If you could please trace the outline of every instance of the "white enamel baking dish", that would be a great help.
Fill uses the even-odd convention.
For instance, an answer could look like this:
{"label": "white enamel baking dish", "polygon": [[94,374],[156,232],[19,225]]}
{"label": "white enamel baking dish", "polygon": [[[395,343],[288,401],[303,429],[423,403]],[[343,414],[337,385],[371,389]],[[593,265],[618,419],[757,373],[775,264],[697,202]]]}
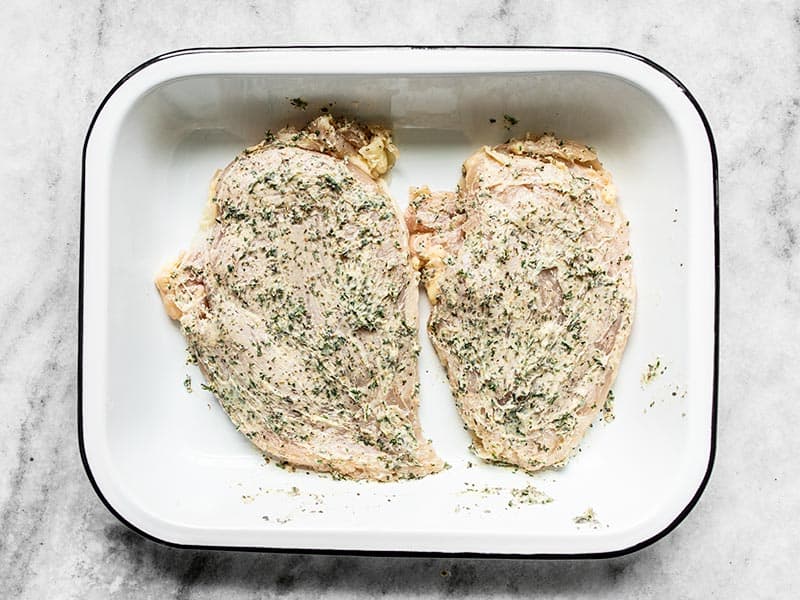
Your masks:
{"label": "white enamel baking dish", "polygon": [[[709,125],[689,92],[671,74],[644,58],[616,50],[555,48],[381,48],[254,48],[185,50],[154,58],[124,77],[104,99],[89,129],[84,150],[79,383],[80,446],[87,474],[104,503],[120,520],[147,537],[176,546],[359,553],[428,553],[578,557],[620,554],[649,544],[674,528],[697,501],[710,475],[715,441],[717,305],[716,157]],[[302,124],[322,109],[392,125],[402,155],[391,176],[390,189],[404,207],[409,186],[427,184],[434,189],[453,189],[463,160],[477,147],[529,131],[549,131],[593,145],[615,178],[622,208],[630,220],[638,302],[634,328],[615,386],[615,421],[597,421],[569,466],[531,476],[506,468],[483,464],[468,451],[469,439],[454,408],[444,374],[422,329],[421,374],[422,427],[451,469],[420,480],[386,484],[340,481],[314,474],[287,471],[268,463],[234,428],[211,395],[200,389],[201,374],[184,363],[184,343],[178,330],[166,316],[152,282],[158,266],[188,244],[198,224],[210,177],[240,150],[287,123]],[[521,504],[511,491],[533,485],[554,499],[548,504]],[[646,386],[641,375],[658,358],[667,369]],[[597,523],[577,524],[574,519],[592,507]],[[309,104],[303,111],[289,101],[299,97]],[[428,318],[427,299],[421,299],[421,320]],[[188,374],[194,383],[191,395],[183,386]],[[505,114],[519,121],[509,132]]]}

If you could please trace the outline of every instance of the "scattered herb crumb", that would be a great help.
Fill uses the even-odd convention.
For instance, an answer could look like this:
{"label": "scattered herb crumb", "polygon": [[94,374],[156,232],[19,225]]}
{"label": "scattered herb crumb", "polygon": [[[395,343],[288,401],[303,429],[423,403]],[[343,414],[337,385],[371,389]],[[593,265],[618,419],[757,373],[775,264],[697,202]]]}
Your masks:
{"label": "scattered herb crumb", "polygon": [[[508,493],[512,496],[507,502],[507,507],[512,507],[524,504],[546,504],[554,501],[549,495],[531,485],[520,488],[515,488],[491,487],[487,486],[481,487],[473,483],[465,482],[464,484],[465,488],[462,494],[478,494],[484,497],[504,495]],[[471,510],[472,507],[461,505],[457,505],[455,512],[460,512],[460,510]],[[478,507],[477,503],[474,507]]]}
{"label": "scattered herb crumb", "polygon": [[187,374],[183,382],[183,385],[187,392],[188,393],[192,393],[192,381],[190,375]]}
{"label": "scattered herb crumb", "polygon": [[[513,497],[519,504],[547,504],[553,502],[553,498],[531,485],[529,485],[523,488],[515,488],[510,490]],[[512,506],[511,501],[509,501],[509,506]]]}
{"label": "scattered herb crumb", "polygon": [[193,364],[197,364],[197,358],[190,348],[187,347],[185,351],[186,352],[186,356],[185,363],[187,365]]}
{"label": "scattered herb crumb", "polygon": [[613,390],[609,390],[606,400],[602,408],[603,414],[603,419],[607,424],[615,420],[614,408],[615,396]]}
{"label": "scattered herb crumb", "polygon": [[476,484],[472,483],[464,482],[465,490],[461,493],[465,494],[470,493],[475,493],[480,494],[485,496],[492,495],[498,495],[503,491],[503,487],[494,487],[484,486],[483,488],[479,488]]}
{"label": "scattered herb crumb", "polygon": [[305,110],[307,108],[308,104],[305,100],[299,97],[295,98],[289,99],[292,106],[301,110]]}
{"label": "scattered herb crumb", "polygon": [[594,508],[589,507],[582,514],[577,516],[573,518],[573,522],[579,525],[585,524],[597,526],[601,525],[597,518],[596,514],[593,509]]}
{"label": "scattered herb crumb", "polygon": [[513,116],[505,113],[503,117],[504,121],[504,125],[505,129],[510,130],[511,128],[519,123],[519,120]]}
{"label": "scattered herb crumb", "polygon": [[662,362],[660,357],[657,357],[654,362],[648,364],[645,371],[642,375],[641,380],[642,386],[648,385],[659,376],[664,374],[667,368]]}
{"label": "scattered herb crumb", "polygon": [[491,124],[495,124],[497,121],[497,119],[495,118],[489,118],[489,123]]}

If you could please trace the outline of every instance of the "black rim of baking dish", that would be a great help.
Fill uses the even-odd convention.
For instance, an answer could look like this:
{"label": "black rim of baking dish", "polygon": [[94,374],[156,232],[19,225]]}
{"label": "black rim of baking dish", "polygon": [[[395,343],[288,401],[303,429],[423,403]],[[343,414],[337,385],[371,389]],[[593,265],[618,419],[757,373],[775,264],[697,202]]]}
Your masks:
{"label": "black rim of baking dish", "polygon": [[[78,315],[77,414],[79,451],[86,474],[94,490],[107,509],[122,523],[146,539],[174,548],[198,550],[217,550],[355,556],[474,558],[583,559],[611,558],[633,553],[656,542],[674,530],[694,508],[704,491],[710,478],[715,458],[718,402],[719,302],[720,266],[719,259],[718,160],[713,134],[708,121],[700,105],[688,89],[667,69],[648,58],[625,50],[606,47],[530,46],[462,45],[432,46],[383,45],[290,45],[278,46],[199,47],[176,50],[156,56],[134,68],[118,81],[106,95],[94,113],[86,134],[82,154],[79,272]],[[303,548],[285,548],[250,546],[230,546],[182,544],[159,538],[142,530],[130,522],[107,500],[95,479],[88,462],[84,440],[83,407],[83,339],[86,154],[90,135],[99,116],[108,101],[125,82],[140,71],[154,64],[177,56],[199,53],[284,50],[325,50],[349,49],[409,49],[413,50],[472,49],[503,50],[533,50],[610,53],[625,56],[639,61],[662,74],[672,81],[691,103],[697,112],[706,131],[711,153],[713,185],[714,256],[714,342],[712,388],[711,441],[707,466],[703,479],[691,499],[675,519],[657,534],[621,550],[591,553],[547,553],[541,554],[413,551],[350,550]]]}

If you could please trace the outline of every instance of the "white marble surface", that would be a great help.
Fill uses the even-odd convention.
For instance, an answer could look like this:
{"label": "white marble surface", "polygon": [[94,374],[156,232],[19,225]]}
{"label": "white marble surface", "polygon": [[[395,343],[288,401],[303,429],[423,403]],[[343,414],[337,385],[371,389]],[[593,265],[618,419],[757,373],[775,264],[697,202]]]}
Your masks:
{"label": "white marble surface", "polygon": [[[318,597],[326,593],[338,598],[405,597],[609,597],[748,598],[798,597],[800,585],[794,562],[800,548],[798,429],[800,425],[800,370],[797,366],[800,330],[800,156],[800,2],[690,2],[563,1],[550,3],[478,1],[442,2],[235,2],[56,2],[9,0],[0,4],[0,52],[5,70],[0,98],[0,198],[5,225],[0,247],[0,597],[159,598]],[[711,122],[719,149],[722,283],[719,438],[715,471],[701,502],[676,531],[648,549],[620,559],[574,562],[348,558],[177,551],[148,542],[118,523],[99,502],[82,471],[76,441],[76,342],[80,152],[86,128],[99,101],[122,74],[155,54],[190,46],[305,43],[534,44],[616,46],[649,56],[675,73],[695,94]]]}

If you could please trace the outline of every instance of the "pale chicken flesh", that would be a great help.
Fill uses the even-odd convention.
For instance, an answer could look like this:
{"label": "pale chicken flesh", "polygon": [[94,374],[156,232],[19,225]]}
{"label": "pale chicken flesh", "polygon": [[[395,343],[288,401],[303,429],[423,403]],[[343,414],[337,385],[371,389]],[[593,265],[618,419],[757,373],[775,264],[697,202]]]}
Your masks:
{"label": "pale chicken flesh", "polygon": [[407,229],[381,178],[393,165],[397,152],[386,129],[358,125],[322,116],[300,130],[288,128],[242,153],[214,179],[201,229],[188,251],[159,275],[156,281],[169,316],[179,321],[191,359],[196,360],[213,392],[237,429],[264,453],[285,463],[349,478],[384,480],[419,477],[442,470],[443,464],[422,432],[418,418],[418,274],[410,265]]}
{"label": "pale chicken flesh", "polygon": [[424,187],[413,191],[407,215],[413,257],[433,306],[427,329],[439,357],[445,367],[457,407],[473,439],[474,453],[487,460],[515,465],[530,472],[567,462],[604,404],[618,369],[632,324],[635,297],[627,222],[618,207],[614,185],[591,148],[545,134],[478,150],[464,164],[458,191],[434,193]]}

